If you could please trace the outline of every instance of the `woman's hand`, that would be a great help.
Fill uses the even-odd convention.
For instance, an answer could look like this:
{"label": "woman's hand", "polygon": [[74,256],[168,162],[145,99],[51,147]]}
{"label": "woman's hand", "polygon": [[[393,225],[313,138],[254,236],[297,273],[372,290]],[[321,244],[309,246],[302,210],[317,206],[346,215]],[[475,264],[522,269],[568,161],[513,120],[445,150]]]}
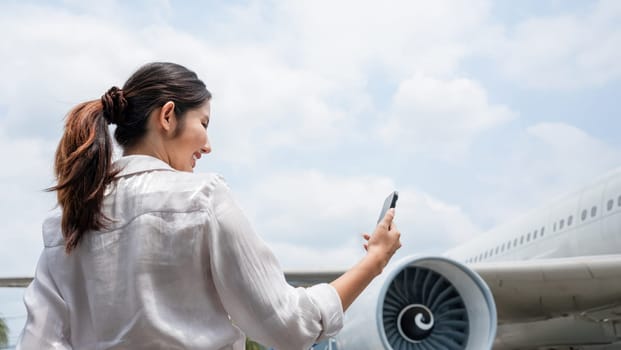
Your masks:
{"label": "woman's hand", "polygon": [[394,222],[395,210],[391,208],[377,226],[372,236],[364,232],[363,237],[366,241],[364,247],[369,257],[376,259],[379,265],[380,273],[387,264],[397,250],[401,247],[400,234]]}
{"label": "woman's hand", "polygon": [[330,284],[335,288],[341,299],[342,310],[346,310],[375,277],[380,274],[396,251],[401,247],[400,238],[400,233],[393,222],[395,213],[394,209],[390,209],[378,225],[372,235],[364,234],[363,236],[367,242],[364,244],[367,254],[358,264],[346,272]]}

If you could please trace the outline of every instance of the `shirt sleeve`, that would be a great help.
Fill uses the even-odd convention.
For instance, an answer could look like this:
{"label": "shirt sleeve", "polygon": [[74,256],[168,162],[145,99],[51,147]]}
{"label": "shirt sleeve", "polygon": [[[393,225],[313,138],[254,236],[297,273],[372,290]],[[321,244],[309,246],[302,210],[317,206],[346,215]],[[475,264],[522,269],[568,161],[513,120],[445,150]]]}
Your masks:
{"label": "shirt sleeve", "polygon": [[281,350],[309,349],[318,340],[335,335],[343,326],[343,313],[340,298],[335,289],[329,284],[319,284],[309,288],[294,288],[286,282],[284,275],[274,255],[254,231],[250,223],[233,197],[225,183],[221,181],[215,187],[213,194],[213,211],[216,221],[208,235],[211,269],[215,284],[223,305],[234,323],[239,327],[251,338],[265,345]]}
{"label": "shirt sleeve", "polygon": [[38,263],[34,279],[25,292],[24,297],[24,301],[28,314],[25,326],[19,338],[17,346],[17,350],[44,349],[48,349],[67,350],[72,349],[69,338],[68,308],[59,293],[53,280],[50,275],[47,263],[47,257],[45,249],[42,253]]}

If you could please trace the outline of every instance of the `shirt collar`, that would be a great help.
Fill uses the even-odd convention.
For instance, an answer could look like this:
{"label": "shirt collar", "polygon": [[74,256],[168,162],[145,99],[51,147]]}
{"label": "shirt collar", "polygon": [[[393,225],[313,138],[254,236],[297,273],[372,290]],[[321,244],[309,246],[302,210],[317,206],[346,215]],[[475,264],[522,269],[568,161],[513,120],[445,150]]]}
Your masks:
{"label": "shirt collar", "polygon": [[160,159],[146,155],[130,155],[128,156],[124,156],[114,162],[115,169],[120,169],[120,172],[115,177],[121,177],[148,171],[159,170],[176,171],[165,162]]}

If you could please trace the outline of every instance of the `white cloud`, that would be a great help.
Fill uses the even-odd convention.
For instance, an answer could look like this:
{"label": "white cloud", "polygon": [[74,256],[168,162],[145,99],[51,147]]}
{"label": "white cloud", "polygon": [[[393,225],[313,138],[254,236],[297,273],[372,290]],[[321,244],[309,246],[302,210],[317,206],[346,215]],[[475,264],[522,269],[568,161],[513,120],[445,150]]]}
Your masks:
{"label": "white cloud", "polygon": [[[468,153],[474,140],[517,116],[503,102],[495,103],[477,77],[460,72],[465,60],[494,52],[507,76],[531,87],[588,86],[619,78],[619,7],[615,1],[598,3],[591,13],[525,20],[505,38],[500,25],[490,25],[490,1],[437,1],[431,2],[391,1],[381,4],[363,1],[255,2],[218,7],[202,28],[200,19],[188,18],[195,30],[172,28],[170,18],[180,4],[161,1],[150,5],[148,12],[132,13],[125,2],[93,7],[69,0],[69,9],[11,3],[0,5],[0,30],[7,34],[0,43],[0,95],[1,155],[19,166],[2,170],[4,205],[11,209],[0,214],[6,229],[16,233],[6,240],[7,257],[31,256],[40,249],[39,223],[53,201],[36,191],[49,185],[53,151],[60,135],[62,117],[76,103],[98,97],[112,85],[121,85],[134,69],[150,60],[175,60],[198,72],[214,95],[211,135],[215,159],[229,165],[242,165],[244,176],[258,183],[249,193],[240,193],[263,235],[276,247],[277,254],[293,264],[299,254],[317,255],[304,261],[317,262],[317,256],[326,257],[326,263],[341,264],[355,257],[360,248],[359,233],[372,228],[383,197],[396,185],[395,180],[382,176],[353,177],[291,167],[286,173],[272,172],[288,165],[271,163],[271,157],[279,149],[313,151],[320,157],[331,157],[330,151],[362,144],[350,161],[377,162],[370,153],[385,151],[374,139],[377,125],[382,125],[391,151],[408,170],[420,154],[452,161]],[[490,196],[475,207],[492,213],[501,206],[508,214],[528,201],[498,206],[521,192],[548,193],[550,179],[568,178],[567,183],[599,171],[618,160],[618,153],[591,136],[565,125],[539,124],[520,134],[521,140],[506,140],[514,149],[488,182],[498,184],[498,197]],[[480,231],[459,205],[446,204],[460,200],[437,199],[409,182],[402,187],[398,222],[404,234],[404,252],[440,251]],[[386,107],[372,95],[378,90],[392,97]],[[27,247],[28,252],[21,255],[15,247]],[[382,76],[377,88],[372,74]],[[525,170],[530,176],[516,176]]]}
{"label": "white cloud", "polygon": [[503,42],[497,42],[489,51],[498,53],[499,64],[508,77],[529,87],[541,89],[571,89],[602,85],[610,81],[618,80],[621,76],[621,28],[617,25],[621,19],[621,3],[615,0],[594,2],[591,10],[586,13],[553,15],[545,17],[529,18],[518,24]]}
{"label": "white cloud", "polygon": [[418,153],[445,158],[459,157],[468,152],[469,146],[478,135],[514,118],[515,114],[507,106],[491,104],[488,100],[486,91],[475,81],[463,78],[443,80],[421,75],[416,75],[410,79],[403,81],[393,99],[392,106],[381,134],[386,142],[401,146],[405,152]]}
{"label": "white cloud", "polygon": [[122,84],[121,78],[127,75],[140,62],[146,59],[145,51],[123,30],[97,18],[72,14],[61,10],[27,5],[22,7],[4,9],[0,13],[0,30],[10,34],[0,44],[0,60],[5,63],[0,67],[0,73],[5,78],[0,84],[0,99],[6,110],[3,119],[13,129],[30,135],[43,133],[49,137],[48,130],[59,130],[59,122],[67,111],[74,105],[85,100],[98,99],[112,84]]}
{"label": "white cloud", "polygon": [[361,238],[356,239],[352,238],[348,242],[338,245],[334,245],[327,243],[322,247],[316,247],[285,242],[270,242],[269,246],[273,251],[282,267],[286,271],[300,270],[305,271],[332,270],[345,270],[351,267],[364,256],[364,251]]}
{"label": "white cloud", "polygon": [[0,204],[0,217],[2,221],[0,228],[0,235],[2,242],[0,246],[0,276],[31,275],[42,248],[41,224],[47,212],[55,205],[55,195],[51,193],[45,193],[43,190],[52,184],[52,170],[54,146],[39,139],[12,138],[0,123],[0,157],[4,164],[0,173],[0,193],[2,197]]}
{"label": "white cloud", "polygon": [[278,34],[278,40],[288,44],[283,46],[297,51],[292,56],[315,71],[347,81],[365,81],[364,69],[373,64],[382,64],[396,76],[409,75],[415,71],[442,74],[453,71],[461,59],[472,49],[464,43],[477,36],[484,36],[485,32],[479,30],[485,26],[484,19],[489,15],[490,1],[435,1],[431,2],[387,1],[378,6],[375,1],[308,1],[284,2],[275,6],[280,15],[276,20],[280,28],[288,28]]}
{"label": "white cloud", "polygon": [[[539,150],[538,157],[531,159],[531,163],[539,168],[539,174],[550,177],[559,172],[563,174],[564,181],[572,183],[578,180],[593,177],[606,171],[619,164],[621,160],[621,152],[584,131],[574,126],[563,123],[551,123],[541,122],[526,129],[528,135],[538,141]],[[539,162],[537,158],[544,160]]]}
{"label": "white cloud", "polygon": [[586,185],[597,177],[621,164],[621,153],[617,148],[603,142],[596,137],[574,126],[564,123],[541,122],[533,125],[520,132],[522,136],[506,140],[504,147],[507,151],[504,159],[496,164],[497,168],[493,175],[487,173],[481,176],[484,183],[495,191],[483,192],[472,207],[472,215],[481,221],[502,222],[516,216],[516,213],[524,213],[536,207],[544,206],[555,198]]}
{"label": "white cloud", "polygon": [[[0,86],[0,99],[6,102],[6,121],[13,127],[23,132],[35,121],[40,125],[57,127],[60,119],[74,104],[89,99],[97,99],[112,85],[120,86],[133,70],[145,62],[152,60],[169,60],[182,63],[194,70],[205,80],[214,94],[214,124],[220,127],[214,146],[221,151],[222,158],[233,163],[245,163],[257,161],[275,147],[330,147],[343,136],[341,131],[351,122],[345,109],[329,103],[329,97],[338,93],[337,84],[309,71],[290,68],[268,48],[229,45],[216,46],[187,33],[159,24],[137,29],[118,23],[114,25],[88,14],[79,15],[63,10],[43,7],[28,6],[13,8],[9,17],[6,11],[0,22],[0,29],[13,34],[2,43],[0,58],[5,63],[0,69],[0,73],[6,78]],[[40,133],[51,128],[41,128],[28,131]]]}
{"label": "white cloud", "polygon": [[[260,234],[268,241],[285,268],[310,268],[317,266],[332,268],[352,265],[361,254],[363,241],[360,234],[373,231],[384,199],[395,186],[390,178],[368,176],[350,177],[329,175],[316,171],[271,174],[268,178],[256,179],[257,185],[245,193],[239,193],[240,199]],[[438,254],[480,231],[458,207],[451,205],[420,191],[406,187],[399,189],[400,195],[397,212],[397,224],[402,233],[403,248],[399,254],[412,254],[426,251]]]}
{"label": "white cloud", "polygon": [[[460,60],[473,50],[462,41],[477,38],[490,9],[487,1],[470,2],[450,1],[426,4],[397,1],[379,11],[375,3],[357,2],[331,2],[325,6],[308,2],[265,4],[253,1],[249,6],[235,6],[225,9],[227,21],[209,25],[229,40],[192,34],[172,28],[162,18],[141,27],[113,13],[123,13],[121,4],[113,4],[110,8],[84,8],[70,0],[73,10],[28,5],[22,6],[9,5],[0,17],[0,30],[13,33],[1,44],[0,57],[5,64],[0,72],[6,78],[0,86],[0,99],[11,102],[6,106],[8,123],[17,130],[29,132],[27,120],[33,118],[44,127],[40,133],[58,130],[58,121],[75,103],[98,97],[112,85],[120,85],[133,69],[150,60],[172,60],[188,65],[203,77],[214,94],[214,128],[218,128],[212,137],[218,156],[227,163],[256,164],[277,148],[328,149],[345,140],[363,138],[357,115],[377,115],[368,92],[368,70],[373,66],[380,67],[398,81],[416,71],[447,75],[455,70]],[[171,4],[161,2],[149,8],[152,13],[166,13]]]}

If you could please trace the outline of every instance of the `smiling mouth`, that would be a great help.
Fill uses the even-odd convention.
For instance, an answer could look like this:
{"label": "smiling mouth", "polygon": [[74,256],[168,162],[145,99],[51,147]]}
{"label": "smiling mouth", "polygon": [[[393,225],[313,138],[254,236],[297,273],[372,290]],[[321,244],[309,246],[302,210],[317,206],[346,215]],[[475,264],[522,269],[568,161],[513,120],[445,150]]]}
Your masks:
{"label": "smiling mouth", "polygon": [[199,153],[194,153],[192,156],[192,168],[194,168],[196,164],[197,160],[201,158],[201,154]]}

